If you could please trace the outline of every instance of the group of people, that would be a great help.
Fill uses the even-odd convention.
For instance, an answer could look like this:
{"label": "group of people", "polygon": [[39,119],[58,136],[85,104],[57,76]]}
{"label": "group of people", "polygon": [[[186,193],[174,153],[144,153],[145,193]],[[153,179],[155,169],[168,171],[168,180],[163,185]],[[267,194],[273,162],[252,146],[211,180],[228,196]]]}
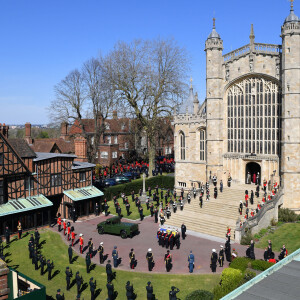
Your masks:
{"label": "group of people", "polygon": [[288,255],[288,251],[285,246],[284,244],[282,247],[280,253],[277,260],[275,259],[275,255],[273,251],[272,250],[272,244],[271,240],[268,240],[268,245],[265,249],[264,254],[264,260],[270,262],[275,263],[283,259]]}

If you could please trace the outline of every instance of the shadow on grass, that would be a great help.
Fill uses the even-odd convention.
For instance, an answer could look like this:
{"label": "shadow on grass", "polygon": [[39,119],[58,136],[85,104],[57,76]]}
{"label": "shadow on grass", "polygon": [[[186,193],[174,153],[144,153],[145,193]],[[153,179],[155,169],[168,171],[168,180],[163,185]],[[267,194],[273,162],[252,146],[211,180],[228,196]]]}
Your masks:
{"label": "shadow on grass", "polygon": [[60,270],[56,270],[51,277],[51,279],[52,279],[57,276],[60,272]]}
{"label": "shadow on grass", "polygon": [[88,285],[89,284],[85,283],[81,286],[81,288],[79,292],[81,293],[85,290],[87,289]]}
{"label": "shadow on grass", "polygon": [[100,288],[96,290],[95,293],[95,299],[99,296],[102,290],[101,288]]}
{"label": "shadow on grass", "polygon": [[76,279],[74,278],[71,283],[70,286],[70,290],[74,285],[75,287],[76,282]]}
{"label": "shadow on grass", "polygon": [[90,271],[95,270],[96,266],[96,264],[92,264],[90,267],[89,271],[90,269]]}
{"label": "shadow on grass", "polygon": [[53,296],[47,295],[46,296],[46,300],[55,300],[55,298],[51,297]]}
{"label": "shadow on grass", "polygon": [[80,256],[75,256],[74,258],[73,256],[71,263],[72,263],[76,262],[79,257]]}

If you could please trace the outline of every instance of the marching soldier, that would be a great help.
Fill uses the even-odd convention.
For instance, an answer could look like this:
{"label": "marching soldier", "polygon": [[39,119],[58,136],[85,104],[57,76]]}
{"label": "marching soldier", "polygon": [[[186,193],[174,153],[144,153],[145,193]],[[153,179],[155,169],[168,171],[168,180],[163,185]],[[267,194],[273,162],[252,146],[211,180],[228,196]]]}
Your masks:
{"label": "marching soldier", "polygon": [[96,283],[96,279],[95,281],[93,281],[93,277],[91,277],[89,282],[91,295],[91,300],[94,300],[95,298]]}
{"label": "marching soldier", "polygon": [[149,248],[147,254],[146,253],[146,257],[148,264],[148,270],[151,271],[152,271],[154,264],[154,260],[152,252],[152,250],[153,249]]}
{"label": "marching soldier", "polygon": [[166,255],[165,253],[165,257],[164,259],[166,267],[166,271],[169,272],[171,270],[172,266],[172,257],[169,250],[168,249]]}
{"label": "marching soldier", "polygon": [[212,272],[216,272],[217,263],[218,259],[218,256],[215,249],[212,249],[211,262],[211,266],[210,264]]}
{"label": "marching soldier", "polygon": [[88,253],[87,252],[85,260],[86,262],[86,267],[87,273],[90,273],[90,269],[91,261],[90,254]]}
{"label": "marching soldier", "polygon": [[103,264],[104,262],[104,251],[103,242],[100,242],[100,244],[98,248],[99,258],[100,264]]}
{"label": "marching soldier", "polygon": [[72,246],[70,243],[68,250],[69,263],[72,264],[72,259],[73,253]]}
{"label": "marching soldier", "polygon": [[66,289],[69,290],[70,288],[70,282],[73,275],[72,272],[69,267],[66,267],[66,272],[65,270],[66,278],[66,282],[67,286]]}
{"label": "marching soldier", "polygon": [[218,257],[219,266],[222,267],[223,267],[224,261],[224,252],[223,247],[224,246],[220,245],[219,258]]}
{"label": "marching soldier", "polygon": [[21,239],[22,237],[22,226],[20,221],[18,221],[17,229],[18,231],[18,238]]}
{"label": "marching soldier", "polygon": [[133,269],[135,268],[135,256],[134,249],[132,248],[129,254],[130,262],[130,268]]}
{"label": "marching soldier", "polygon": [[53,260],[51,264],[50,259],[47,260],[47,265],[48,279],[50,281],[52,276],[51,275],[52,270],[54,267]]}
{"label": "marching soldier", "polygon": [[82,277],[79,275],[79,271],[77,271],[76,274],[76,279],[75,277],[76,281],[77,289],[77,294],[80,294],[81,284],[82,286],[83,281]]}

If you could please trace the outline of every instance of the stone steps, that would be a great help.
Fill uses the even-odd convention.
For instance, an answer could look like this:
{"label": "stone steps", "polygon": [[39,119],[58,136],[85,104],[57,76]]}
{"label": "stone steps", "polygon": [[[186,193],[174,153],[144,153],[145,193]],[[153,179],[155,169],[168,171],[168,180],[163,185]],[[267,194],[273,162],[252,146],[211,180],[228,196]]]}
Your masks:
{"label": "stone steps", "polygon": [[[186,225],[187,229],[201,233],[224,238],[228,226],[230,226],[233,233],[238,219],[243,218],[238,211],[240,200],[244,202],[245,196],[245,190],[248,190],[250,195],[251,190],[255,191],[256,185],[237,184],[233,183],[231,188],[225,187],[222,193],[218,192],[217,200],[213,198],[213,185],[210,186],[210,201],[206,201],[206,196],[204,192],[203,206],[201,209],[199,205],[199,194],[194,200],[193,196],[190,204],[186,203],[182,212],[178,209],[176,213],[171,215],[170,219],[166,219],[165,226],[169,226],[180,227],[183,222]],[[254,205],[249,205],[249,208],[256,208],[259,199],[254,196]],[[245,213],[245,207],[242,212]]]}

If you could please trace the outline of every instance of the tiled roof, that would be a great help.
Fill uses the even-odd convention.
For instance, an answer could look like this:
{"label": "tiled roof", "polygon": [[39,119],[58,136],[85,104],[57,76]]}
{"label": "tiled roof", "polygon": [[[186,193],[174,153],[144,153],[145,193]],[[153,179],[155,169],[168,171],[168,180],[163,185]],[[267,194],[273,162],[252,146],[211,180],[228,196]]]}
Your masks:
{"label": "tiled roof", "polygon": [[11,145],[21,158],[29,158],[36,157],[36,155],[34,151],[30,148],[27,142],[23,139],[8,139],[9,144]]}
{"label": "tiled roof", "polygon": [[60,139],[53,139],[47,138],[45,139],[35,139],[32,144],[31,147],[35,152],[53,152],[55,149],[55,145],[58,147],[61,152],[62,153],[66,153],[66,154],[75,152],[74,145],[74,141],[67,141],[63,139],[59,138]]}
{"label": "tiled roof", "polygon": [[33,196],[25,198],[23,198],[15,200],[11,200],[6,203],[2,205],[0,205],[0,216],[8,215],[22,212],[32,210],[38,209],[44,207],[52,206],[54,204],[43,195],[41,194],[39,195]]}
{"label": "tiled roof", "polygon": [[39,161],[43,160],[50,159],[58,157],[75,158],[78,156],[71,154],[54,153],[52,153],[36,152],[36,159],[35,157],[34,161]]}
{"label": "tiled roof", "polygon": [[102,191],[98,190],[96,187],[92,186],[88,186],[86,187],[78,188],[65,191],[63,193],[70,198],[70,199],[74,201],[78,201],[96,197],[99,197],[104,195]]}

